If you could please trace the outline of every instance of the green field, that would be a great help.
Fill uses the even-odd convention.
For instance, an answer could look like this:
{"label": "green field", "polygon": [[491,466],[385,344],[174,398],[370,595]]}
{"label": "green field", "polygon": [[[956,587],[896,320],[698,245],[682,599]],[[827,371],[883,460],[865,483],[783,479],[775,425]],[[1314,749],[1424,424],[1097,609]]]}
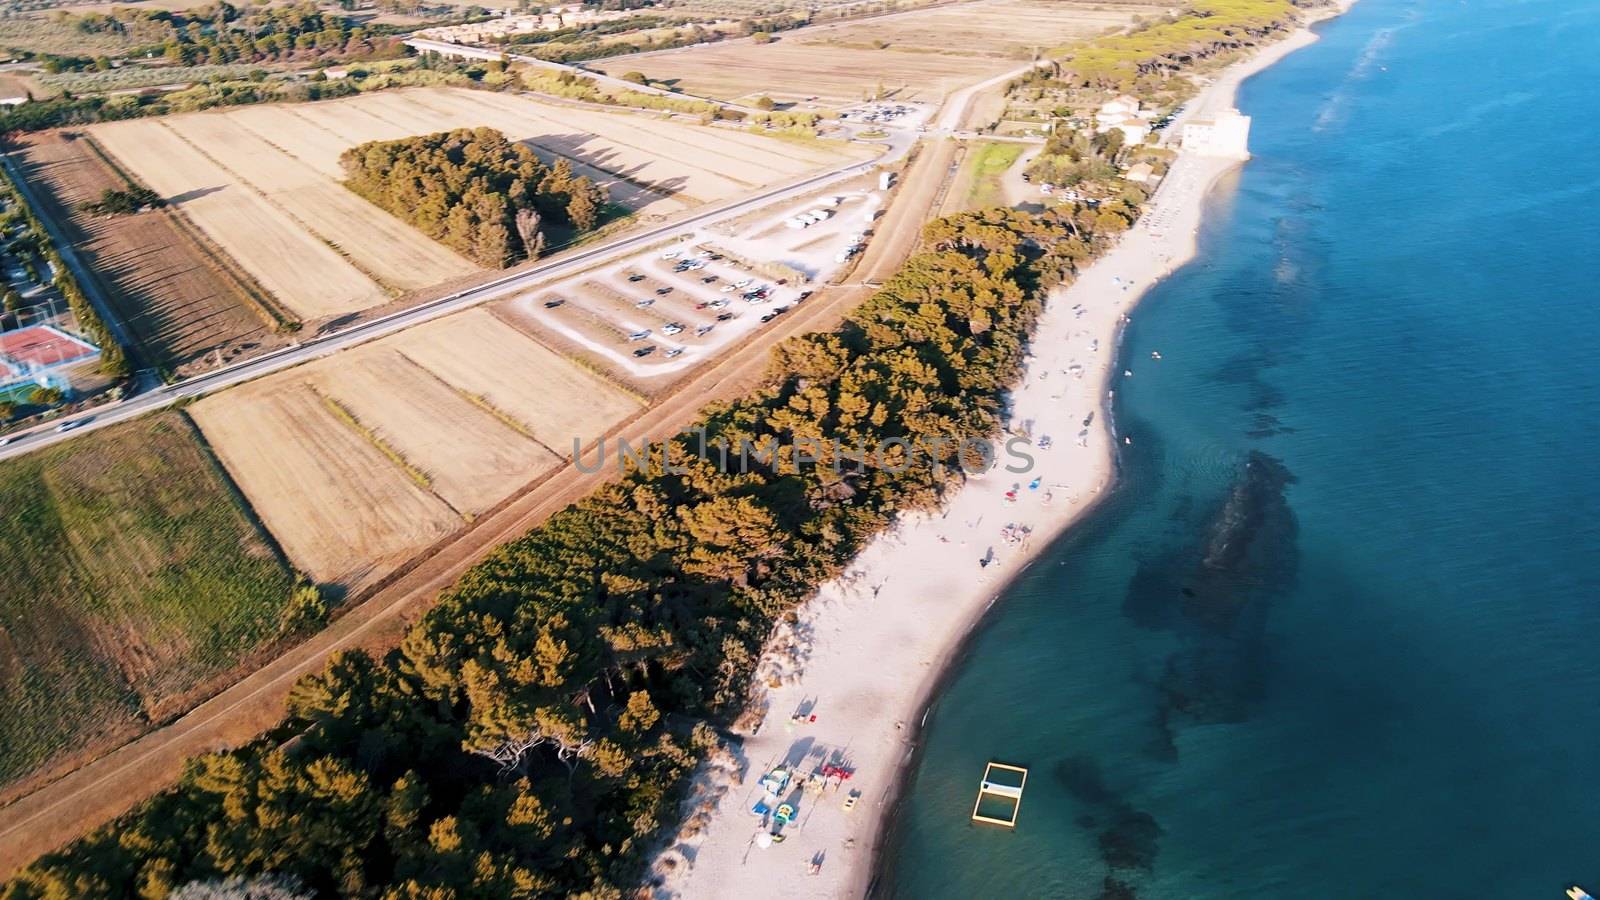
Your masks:
{"label": "green field", "polygon": [[135,733],[147,719],[177,712],[174,700],[239,662],[242,656],[277,634],[279,616],[292,588],[292,573],[255,526],[183,413],[169,412],[79,437],[58,446],[0,464],[0,571],[0,784],[17,780],[56,758]]}
{"label": "green field", "polygon": [[1004,142],[989,142],[975,146],[969,154],[967,163],[971,168],[972,178],[966,201],[965,209],[979,209],[995,206],[1005,205],[1001,181],[1002,176],[1018,159],[1025,148],[1024,144]]}

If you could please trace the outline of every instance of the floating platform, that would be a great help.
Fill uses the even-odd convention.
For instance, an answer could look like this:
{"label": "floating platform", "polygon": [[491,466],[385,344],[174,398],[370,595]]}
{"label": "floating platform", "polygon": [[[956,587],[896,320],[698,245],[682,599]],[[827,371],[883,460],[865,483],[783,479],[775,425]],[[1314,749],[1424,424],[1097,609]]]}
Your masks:
{"label": "floating platform", "polygon": [[1020,811],[1020,805],[1028,774],[1028,769],[990,761],[986,767],[971,817],[973,821],[995,824],[1014,828]]}

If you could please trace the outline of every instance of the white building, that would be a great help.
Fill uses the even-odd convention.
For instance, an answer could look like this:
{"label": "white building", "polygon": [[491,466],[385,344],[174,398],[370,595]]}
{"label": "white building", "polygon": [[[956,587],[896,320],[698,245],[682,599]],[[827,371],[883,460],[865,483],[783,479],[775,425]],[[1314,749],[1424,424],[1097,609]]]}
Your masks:
{"label": "white building", "polygon": [[1137,98],[1127,95],[1121,95],[1105,103],[1100,107],[1097,117],[1101,122],[1120,121],[1136,116],[1139,111],[1140,104]]}
{"label": "white building", "polygon": [[1249,159],[1248,138],[1250,126],[1250,118],[1241,114],[1238,110],[1229,108],[1210,119],[1199,119],[1188,122],[1183,126],[1181,145],[1182,149],[1206,156],[1236,159]]}

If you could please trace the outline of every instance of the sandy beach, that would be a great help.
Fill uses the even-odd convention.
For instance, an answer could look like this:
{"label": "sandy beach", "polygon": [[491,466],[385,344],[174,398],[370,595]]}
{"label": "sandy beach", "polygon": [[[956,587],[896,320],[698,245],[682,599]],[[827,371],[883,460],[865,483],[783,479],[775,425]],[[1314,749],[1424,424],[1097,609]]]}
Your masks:
{"label": "sandy beach", "polygon": [[[1034,466],[1026,475],[996,469],[965,484],[938,514],[907,517],[867,547],[843,577],[824,586],[798,613],[797,623],[774,638],[757,672],[764,691],[739,755],[712,761],[702,773],[694,812],[652,869],[662,882],[657,896],[744,898],[778,892],[789,898],[862,897],[867,891],[881,837],[929,695],[963,639],[1005,587],[1045,546],[1087,513],[1114,482],[1117,443],[1140,436],[1116,434],[1108,417],[1110,387],[1119,370],[1182,364],[1181,347],[1165,352],[1166,359],[1118,360],[1120,329],[1146,289],[1194,256],[1196,233],[1208,190],[1240,162],[1183,154],[1177,159],[1139,224],[1070,286],[1053,291],[1034,337],[1025,375],[1010,394],[1010,431],[1032,433]],[[798,811],[779,843],[760,847],[756,838],[772,829],[750,810],[765,794],[757,781],[777,765],[805,774],[826,764],[851,771],[849,779],[833,779],[818,793],[789,785],[781,796]],[[1317,39],[1303,29],[1219,74],[1190,105],[1191,115],[1229,107],[1241,81]]]}

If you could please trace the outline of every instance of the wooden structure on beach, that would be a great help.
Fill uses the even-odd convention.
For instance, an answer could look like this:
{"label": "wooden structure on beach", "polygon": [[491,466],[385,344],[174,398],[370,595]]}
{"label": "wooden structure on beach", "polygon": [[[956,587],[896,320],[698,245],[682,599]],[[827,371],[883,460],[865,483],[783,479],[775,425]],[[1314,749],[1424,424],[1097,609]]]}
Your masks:
{"label": "wooden structure on beach", "polygon": [[[986,767],[971,817],[973,821],[1015,827],[1028,774],[1026,768],[989,761]],[[1006,818],[985,814],[983,807],[986,798],[998,801],[1009,808],[1009,814]]]}

